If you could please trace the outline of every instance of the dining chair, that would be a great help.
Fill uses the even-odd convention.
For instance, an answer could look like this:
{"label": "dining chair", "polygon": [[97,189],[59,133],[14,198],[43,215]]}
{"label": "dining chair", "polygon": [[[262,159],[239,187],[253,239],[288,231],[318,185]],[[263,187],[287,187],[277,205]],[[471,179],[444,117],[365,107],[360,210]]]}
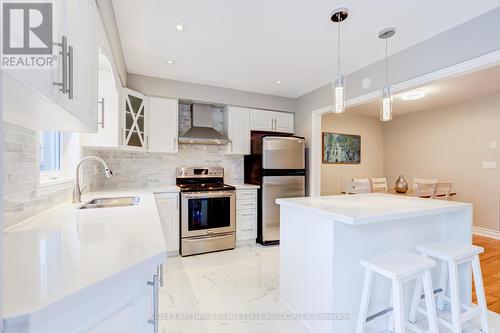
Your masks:
{"label": "dining chair", "polygon": [[349,181],[345,183],[345,193],[350,194],[369,193],[371,192],[371,188],[369,180],[367,178],[366,180],[362,179],[361,180],[357,179],[358,180]]}
{"label": "dining chair", "polygon": [[428,183],[432,184],[433,183],[437,183],[438,181],[438,179],[428,179],[418,178],[414,178],[413,187],[414,191],[415,189],[416,191],[417,183]]}
{"label": "dining chair", "polygon": [[436,197],[437,198],[441,199],[450,200],[451,198],[451,190],[453,182],[451,181],[444,181],[440,180],[437,182]]}
{"label": "dining chair", "polygon": [[[353,178],[352,181],[358,183],[363,183],[363,184],[368,186],[369,190],[369,192],[372,192],[373,190],[371,183],[369,178]],[[364,185],[363,187],[365,187]]]}
{"label": "dining chair", "polygon": [[388,188],[387,183],[387,181],[385,177],[380,177],[382,178],[371,178],[371,184],[373,193],[374,192],[387,192]]}
{"label": "dining chair", "polygon": [[416,184],[415,193],[416,191],[416,196],[422,198],[428,198],[435,199],[436,197],[437,186],[437,182],[417,182]]}

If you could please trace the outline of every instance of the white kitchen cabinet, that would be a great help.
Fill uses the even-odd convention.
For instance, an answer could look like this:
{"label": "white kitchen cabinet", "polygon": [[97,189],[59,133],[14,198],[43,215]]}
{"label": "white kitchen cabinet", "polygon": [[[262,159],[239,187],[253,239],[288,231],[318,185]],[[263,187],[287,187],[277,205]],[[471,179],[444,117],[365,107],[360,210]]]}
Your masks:
{"label": "white kitchen cabinet", "polygon": [[294,113],[273,111],[256,109],[250,109],[250,124],[251,130],[260,131],[268,131],[294,134]]}
{"label": "white kitchen cabinet", "polygon": [[280,112],[273,112],[273,114],[275,121],[275,126],[274,130],[278,132],[286,133],[290,133],[293,134],[294,132],[294,114],[292,113]]}
{"label": "white kitchen cabinet", "polygon": [[96,133],[82,133],[80,136],[82,146],[103,147],[119,147],[121,141],[119,129],[120,128],[119,109],[119,91],[117,88],[117,82],[119,79],[113,70],[110,59],[112,59],[111,52],[107,49],[100,47],[101,50],[106,52],[99,55],[98,90],[98,98],[95,102],[94,107],[97,108],[98,116],[98,127]]}
{"label": "white kitchen cabinet", "polygon": [[94,1],[78,0],[66,0],[64,6],[64,13],[65,17],[64,28],[67,35],[70,52],[69,57],[71,60],[68,64],[68,94],[60,94],[57,104],[62,108],[75,116],[88,126],[88,131],[93,132],[97,131],[97,110],[95,103],[98,94],[97,90],[98,82],[98,38],[97,23],[100,18]]}
{"label": "white kitchen cabinet", "polygon": [[[45,101],[54,103],[59,99],[61,87],[53,84],[61,81],[62,73],[61,62],[63,56],[59,53],[61,50],[61,46],[58,46],[57,43],[62,43],[62,36],[66,37],[65,22],[64,0],[53,0],[53,13],[52,17],[53,21],[53,54],[57,56],[57,66],[32,69],[2,69],[2,72],[11,78],[22,84],[23,88],[27,88]],[[24,29],[12,29],[11,34],[15,34],[18,40],[24,40]]]}
{"label": "white kitchen cabinet", "polygon": [[127,88],[122,89],[121,105],[120,110],[122,120],[121,131],[123,147],[142,150],[147,150],[146,134],[148,121],[149,121],[148,116],[147,97],[140,93]]}
{"label": "white kitchen cabinet", "polygon": [[250,109],[241,107],[227,106],[224,111],[224,132],[231,141],[227,146],[226,154],[238,154],[245,155],[250,154]]}
{"label": "white kitchen cabinet", "polygon": [[179,255],[179,245],[180,231],[179,226],[180,222],[179,207],[179,193],[156,193],[155,198],[165,240],[167,249],[167,255]]}
{"label": "white kitchen cabinet", "polygon": [[255,109],[251,109],[250,112],[251,130],[262,131],[271,131],[273,130],[273,126],[274,120],[272,116],[272,111],[263,110]]}
{"label": "white kitchen cabinet", "polygon": [[255,243],[257,236],[257,189],[238,189],[236,192],[236,240],[238,244]]}
{"label": "white kitchen cabinet", "polygon": [[96,24],[100,18],[95,2],[83,0],[55,0],[54,5],[54,29],[56,33],[54,43],[60,43],[65,45],[54,45],[54,54],[58,56],[58,64],[56,68],[26,70],[20,69],[2,70],[6,84],[4,88],[4,120],[34,129],[58,130],[86,132],[96,131],[97,125],[97,111],[94,105],[97,95],[97,35]]}
{"label": "white kitchen cabinet", "polygon": [[146,136],[148,144],[148,151],[153,152],[178,153],[178,100],[165,98],[149,97],[149,108],[148,112],[149,116],[149,120],[148,132]]}
{"label": "white kitchen cabinet", "polygon": [[150,263],[146,264],[140,263],[140,271],[136,268],[132,268],[126,273],[119,277],[111,277],[67,298],[64,302],[54,304],[40,310],[43,315],[38,315],[38,311],[12,320],[7,317],[5,333],[33,332],[42,333],[67,332],[104,333],[114,332],[127,333],[153,333],[155,323],[151,322],[154,315],[158,316],[159,310],[154,301],[159,298],[159,289],[161,285],[159,273],[162,265],[152,267]]}

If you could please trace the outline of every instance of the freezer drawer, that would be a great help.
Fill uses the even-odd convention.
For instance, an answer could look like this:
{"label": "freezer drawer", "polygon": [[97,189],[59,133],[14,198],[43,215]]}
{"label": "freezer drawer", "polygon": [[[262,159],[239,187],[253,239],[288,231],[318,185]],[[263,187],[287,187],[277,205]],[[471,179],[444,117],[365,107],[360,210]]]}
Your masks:
{"label": "freezer drawer", "polygon": [[262,142],[262,152],[263,150],[262,165],[263,169],[305,169],[305,140],[297,137],[286,137],[270,136],[268,137],[263,137]]}
{"label": "freezer drawer", "polygon": [[279,227],[280,223],[279,210],[279,206],[275,202],[277,198],[301,197],[305,196],[305,176],[263,176],[262,189],[262,242],[270,242],[279,241]]}

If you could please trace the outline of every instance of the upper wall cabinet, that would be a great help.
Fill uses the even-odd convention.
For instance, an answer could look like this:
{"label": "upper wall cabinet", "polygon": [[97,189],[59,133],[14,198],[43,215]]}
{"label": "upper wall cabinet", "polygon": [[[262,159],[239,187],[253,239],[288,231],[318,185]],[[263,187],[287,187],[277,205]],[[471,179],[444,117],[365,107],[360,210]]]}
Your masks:
{"label": "upper wall cabinet", "polygon": [[120,88],[119,95],[116,90],[116,83],[117,77],[104,66],[108,57],[101,55],[99,75],[99,102],[95,104],[99,111],[99,125],[97,134],[82,134],[82,145],[87,146],[115,148],[123,148],[133,150],[141,150],[151,152],[178,153],[178,100],[165,98],[149,97],[138,92],[127,88]]}
{"label": "upper wall cabinet", "polygon": [[147,103],[146,96],[130,89],[124,88],[122,91],[122,96],[121,100],[122,104],[121,108],[122,116],[122,125],[121,129],[123,146],[130,148],[141,149],[146,150],[148,145],[146,135],[146,127],[149,120],[147,111],[148,107],[146,105]]}
{"label": "upper wall cabinet", "polygon": [[97,128],[97,111],[95,104],[97,97],[97,66],[98,62],[97,39],[97,26],[100,21],[99,14],[94,1],[80,0],[54,0],[53,5],[53,19],[55,35],[53,43],[54,53],[57,57],[57,66],[53,68],[21,69],[15,69],[3,70],[4,119],[34,129],[47,129],[71,131],[94,132]]}
{"label": "upper wall cabinet", "polygon": [[147,135],[148,151],[154,152],[177,153],[178,149],[178,100],[165,98],[149,97],[149,132]]}
{"label": "upper wall cabinet", "polygon": [[243,155],[250,154],[250,109],[241,107],[227,106],[224,111],[224,132],[231,141],[227,146],[227,154],[241,154]]}
{"label": "upper wall cabinet", "polygon": [[251,130],[262,131],[267,131],[287,133],[294,134],[294,114],[292,113],[272,111],[255,109],[250,109],[250,124]]}

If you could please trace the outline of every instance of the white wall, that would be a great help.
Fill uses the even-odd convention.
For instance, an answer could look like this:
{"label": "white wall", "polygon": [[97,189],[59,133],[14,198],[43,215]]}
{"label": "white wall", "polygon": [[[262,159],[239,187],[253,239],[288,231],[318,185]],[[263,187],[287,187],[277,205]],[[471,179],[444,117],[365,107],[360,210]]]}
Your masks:
{"label": "white wall", "polygon": [[[456,105],[414,113],[397,117],[391,122],[384,124],[384,173],[391,185],[399,174],[404,176],[412,187],[413,178],[435,178],[452,180],[458,194],[456,200],[474,203],[474,226],[499,231],[500,169],[482,169],[482,161],[493,161],[500,162],[500,95]],[[496,141],[499,145],[497,149],[490,149],[490,141]]]}
{"label": "white wall", "polygon": [[344,182],[356,178],[382,177],[384,175],[383,170],[383,125],[377,118],[357,116],[346,113],[342,114],[337,114],[329,113],[322,116],[322,132],[332,132],[336,133],[361,135],[361,163],[352,165],[342,164],[322,164],[321,169],[321,195],[340,194],[343,189]]}

